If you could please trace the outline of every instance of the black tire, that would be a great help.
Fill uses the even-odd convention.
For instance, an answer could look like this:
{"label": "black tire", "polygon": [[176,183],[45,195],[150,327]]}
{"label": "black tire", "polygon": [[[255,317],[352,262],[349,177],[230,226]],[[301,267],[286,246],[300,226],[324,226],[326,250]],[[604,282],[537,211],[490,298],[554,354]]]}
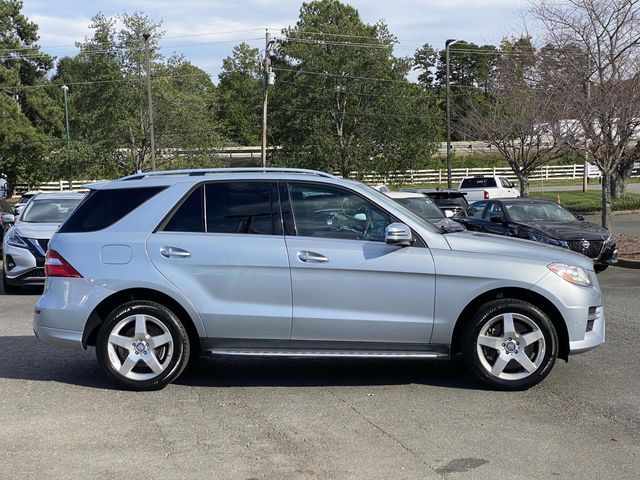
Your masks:
{"label": "black tire", "polygon": [[22,292],[22,287],[10,284],[8,281],[4,267],[4,262],[3,264],[2,278],[3,280],[3,287],[5,294],[18,294]]}
{"label": "black tire", "polygon": [[[538,307],[525,301],[514,299],[499,299],[484,304],[470,320],[465,329],[462,339],[462,351],[465,364],[474,377],[490,387],[499,390],[525,390],[537,384],[547,376],[553,367],[558,354],[558,337],[553,323]],[[496,335],[497,341],[491,335],[488,339],[496,342],[496,347],[479,346],[479,335],[486,329],[504,329]],[[526,347],[520,347],[520,342],[524,343],[522,335],[535,332],[540,338]],[[504,331],[505,320],[510,315],[516,331],[513,339]],[[500,378],[488,370],[495,368],[499,359],[504,367],[500,375],[507,378]],[[519,361],[525,362],[528,358],[531,363],[526,362],[530,368],[535,367],[530,373]],[[502,335],[509,337],[502,340]],[[525,374],[525,378],[517,378]]]}
{"label": "black tire", "polygon": [[594,269],[596,273],[600,273],[606,270],[609,266],[610,265],[594,265]]}
{"label": "black tire", "polygon": [[[190,344],[188,334],[180,320],[172,311],[160,304],[151,301],[135,300],[127,303],[113,310],[101,325],[96,342],[96,354],[98,361],[109,377],[122,387],[129,390],[140,391],[160,390],[179,377],[186,367],[190,357]],[[150,326],[158,331],[157,335],[168,333],[171,337],[171,344],[167,344],[166,357],[166,364],[157,376],[146,363],[142,358],[148,358],[146,353],[138,359],[133,354],[139,355],[134,347],[126,349],[112,344],[110,349],[109,338],[115,328],[127,328],[132,336],[131,340],[135,341],[136,334],[131,331],[129,318],[138,315],[143,315],[149,319]],[[137,361],[131,372],[139,376],[150,375],[156,375],[149,379],[134,379],[126,377],[117,370],[113,360],[114,356],[124,364],[129,355]],[[159,361],[161,357],[159,351],[165,347],[154,348],[148,347],[148,354],[153,356]],[[136,370],[145,370],[149,372],[136,373]],[[126,327],[117,327],[123,323]],[[149,336],[154,332],[149,331]]]}

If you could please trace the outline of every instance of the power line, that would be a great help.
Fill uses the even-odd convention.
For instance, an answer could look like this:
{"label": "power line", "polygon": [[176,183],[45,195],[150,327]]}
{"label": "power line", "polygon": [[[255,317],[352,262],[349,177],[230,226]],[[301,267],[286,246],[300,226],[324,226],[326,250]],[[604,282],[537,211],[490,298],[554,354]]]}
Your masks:
{"label": "power line", "polygon": [[359,76],[355,76],[339,74],[334,74],[323,72],[317,72],[305,70],[288,68],[273,67],[273,70],[307,74],[309,75],[313,75],[330,77],[339,78],[347,80],[375,81],[388,82],[393,82],[406,83],[409,82],[405,79],[392,79],[369,77]]}

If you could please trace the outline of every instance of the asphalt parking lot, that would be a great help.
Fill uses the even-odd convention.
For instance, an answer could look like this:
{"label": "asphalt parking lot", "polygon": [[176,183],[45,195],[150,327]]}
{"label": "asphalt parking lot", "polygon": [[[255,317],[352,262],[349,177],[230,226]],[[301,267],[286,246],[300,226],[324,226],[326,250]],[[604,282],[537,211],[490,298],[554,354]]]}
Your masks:
{"label": "asphalt parking lot", "polygon": [[98,367],[92,350],[84,353],[50,347],[37,341],[31,332],[31,315],[37,294],[0,297],[0,478],[112,478],[337,479],[392,479],[601,478],[637,479],[640,468],[640,361],[636,340],[640,337],[640,271],[612,268],[600,275],[607,311],[607,341],[603,347],[559,364],[542,384],[524,393],[487,392],[467,374],[461,362],[319,360],[201,359],[176,383],[157,393],[134,393],[115,390]]}

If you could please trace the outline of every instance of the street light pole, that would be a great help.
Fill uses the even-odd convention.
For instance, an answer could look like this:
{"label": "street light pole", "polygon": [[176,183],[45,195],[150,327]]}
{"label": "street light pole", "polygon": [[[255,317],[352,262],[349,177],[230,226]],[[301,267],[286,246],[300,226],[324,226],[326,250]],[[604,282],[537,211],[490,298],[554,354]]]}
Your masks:
{"label": "street light pole", "polygon": [[452,177],[451,154],[451,123],[450,100],[450,46],[460,41],[455,39],[448,39],[445,43],[446,71],[446,127],[447,171],[447,185],[450,190],[452,187]]}
{"label": "street light pole", "polygon": [[148,107],[149,128],[152,171],[156,171],[155,133],[154,135],[153,105],[152,95],[151,78],[150,53],[149,43],[150,34],[148,33],[143,33],[146,61],[146,81],[147,85]]}
{"label": "street light pole", "polygon": [[68,114],[68,91],[69,87],[66,85],[62,85],[61,89],[64,95],[65,120],[66,132],[67,156],[67,169],[69,188],[71,191],[72,187],[71,161],[70,142],[69,119]]}

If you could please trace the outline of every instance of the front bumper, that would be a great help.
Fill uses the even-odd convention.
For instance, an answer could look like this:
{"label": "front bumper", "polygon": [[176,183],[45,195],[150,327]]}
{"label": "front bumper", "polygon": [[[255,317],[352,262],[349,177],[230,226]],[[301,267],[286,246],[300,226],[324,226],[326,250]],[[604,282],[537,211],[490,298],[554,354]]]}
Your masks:
{"label": "front bumper", "polygon": [[4,267],[7,283],[14,286],[43,286],[45,281],[44,266],[44,256],[34,248],[23,248],[10,245],[4,241],[3,256]]}
{"label": "front bumper", "polygon": [[618,263],[618,250],[615,242],[606,242],[598,258],[594,260],[594,264],[599,265],[612,265]]}

